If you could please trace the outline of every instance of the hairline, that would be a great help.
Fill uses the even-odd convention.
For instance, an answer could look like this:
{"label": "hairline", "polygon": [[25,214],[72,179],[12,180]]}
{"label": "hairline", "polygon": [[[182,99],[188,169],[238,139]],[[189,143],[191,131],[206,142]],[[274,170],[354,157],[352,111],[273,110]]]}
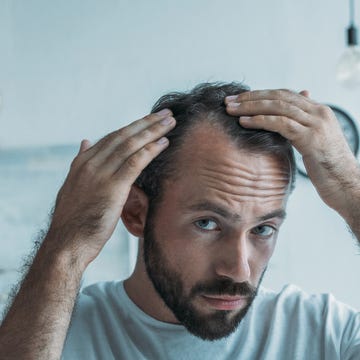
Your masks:
{"label": "hairline", "polygon": [[[202,126],[208,125],[212,126],[215,130],[220,131],[229,141],[229,145],[233,145],[239,151],[249,155],[261,156],[261,157],[273,159],[280,165],[285,163],[285,158],[280,158],[280,156],[273,153],[267,154],[259,149],[250,149],[250,147],[242,144],[238,141],[239,139],[228,134],[219,121],[213,116],[222,115],[215,111],[211,111],[208,113],[199,113],[191,118],[196,121],[188,125],[183,135],[182,140],[178,147],[174,151],[171,157],[172,159],[171,163],[166,165],[166,173],[167,177],[163,179],[159,182],[160,190],[158,194],[154,199],[156,204],[158,204],[163,201],[163,196],[168,183],[176,182],[181,176],[181,172],[176,168],[181,162],[181,153],[186,150],[186,142],[192,135],[193,131]],[[287,191],[290,195],[292,191],[291,187],[292,183],[292,176],[291,165],[286,157],[289,176],[287,187]],[[235,122],[237,117],[233,117]],[[171,146],[170,142],[169,146]]]}

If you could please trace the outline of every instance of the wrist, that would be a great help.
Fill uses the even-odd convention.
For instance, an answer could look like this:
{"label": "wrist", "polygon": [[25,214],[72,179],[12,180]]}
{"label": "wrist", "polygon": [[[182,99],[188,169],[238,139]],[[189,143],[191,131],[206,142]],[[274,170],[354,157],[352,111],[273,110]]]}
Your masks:
{"label": "wrist", "polygon": [[52,264],[56,267],[65,269],[74,273],[82,274],[85,270],[89,263],[79,249],[74,249],[74,246],[70,246],[70,241],[64,241],[64,238],[60,239],[53,231],[49,231],[44,240],[38,252],[38,256],[47,260],[45,261]]}
{"label": "wrist", "polygon": [[360,206],[359,208],[360,200],[360,183],[355,183],[357,184],[347,186],[343,191],[344,195],[344,206],[340,209],[336,209],[338,212],[344,219],[353,230],[355,227],[359,227],[360,221]]}

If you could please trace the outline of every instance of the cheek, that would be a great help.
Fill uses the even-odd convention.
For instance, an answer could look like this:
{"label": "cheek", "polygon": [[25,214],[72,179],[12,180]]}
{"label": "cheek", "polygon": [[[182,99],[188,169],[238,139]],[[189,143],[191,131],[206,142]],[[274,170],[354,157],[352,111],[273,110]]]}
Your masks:
{"label": "cheek", "polygon": [[249,246],[249,263],[253,277],[257,280],[259,279],[262,273],[268,265],[269,262],[274,252],[276,243],[277,236],[267,242],[263,243],[251,243]]}
{"label": "cheek", "polygon": [[249,239],[248,244],[249,242],[249,247],[257,258],[264,261],[269,260],[273,253],[276,245],[277,235],[276,235],[271,238],[266,240],[254,240]]}
{"label": "cheek", "polygon": [[184,237],[174,238],[171,242],[171,246],[168,251],[169,257],[171,257],[172,262],[176,267],[176,269],[180,272],[186,277],[203,277],[209,271],[212,261],[211,254],[207,248],[203,243],[184,234]]}
{"label": "cheek", "polygon": [[187,227],[181,226],[170,221],[163,227],[158,227],[162,229],[158,234],[157,239],[161,244],[164,254],[171,265],[172,269],[181,274],[183,281],[195,282],[204,278],[209,272],[212,261],[211,256],[205,242],[200,240],[192,230]]}

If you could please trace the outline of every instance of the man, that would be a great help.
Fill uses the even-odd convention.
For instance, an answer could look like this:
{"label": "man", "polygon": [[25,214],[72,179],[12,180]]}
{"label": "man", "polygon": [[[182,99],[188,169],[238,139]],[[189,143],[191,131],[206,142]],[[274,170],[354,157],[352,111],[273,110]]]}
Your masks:
{"label": "man", "polygon": [[[160,99],[150,115],[106,136],[93,146],[84,140],[58,195],[51,226],[0,330],[0,359],[60,359],[96,359],[360,359],[360,317],[355,311],[327,296],[310,297],[290,285],[277,295],[261,288],[260,283],[274,249],[278,232],[285,215],[286,202],[293,187],[295,166],[290,141],[302,155],[310,178],[323,200],[346,220],[356,237],[360,240],[360,169],[331,110],[310,100],[305,90],[299,94],[286,90],[250,91],[239,84],[202,84],[188,93],[173,93]],[[82,274],[89,263],[97,256],[112,233],[120,217],[130,232],[139,238],[139,252],[134,272],[126,281],[94,284],[83,291],[72,314]]]}

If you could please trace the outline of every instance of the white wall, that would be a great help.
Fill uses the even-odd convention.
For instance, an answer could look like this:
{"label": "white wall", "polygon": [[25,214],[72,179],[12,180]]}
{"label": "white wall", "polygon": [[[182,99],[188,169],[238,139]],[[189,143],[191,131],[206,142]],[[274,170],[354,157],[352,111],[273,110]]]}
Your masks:
{"label": "white wall", "polygon": [[[288,0],[218,1],[111,0],[93,1],[0,0],[0,91],[3,95],[3,106],[0,112],[0,147],[9,147],[61,143],[76,143],[86,137],[93,140],[144,115],[158,97],[169,90],[186,89],[202,81],[225,80],[244,80],[253,88],[291,88],[295,90],[309,89],[316,100],[341,106],[356,118],[360,113],[359,89],[351,91],[342,88],[336,83],[334,74],[337,60],[344,49],[344,30],[347,25],[348,5],[344,0],[292,1]],[[299,178],[298,186],[289,205],[289,215],[279,240],[279,245],[265,282],[267,286],[278,288],[284,283],[293,282],[312,292],[331,291],[340,299],[360,308],[360,291],[357,287],[357,275],[360,269],[358,251],[342,220],[322,204],[308,181]]]}

